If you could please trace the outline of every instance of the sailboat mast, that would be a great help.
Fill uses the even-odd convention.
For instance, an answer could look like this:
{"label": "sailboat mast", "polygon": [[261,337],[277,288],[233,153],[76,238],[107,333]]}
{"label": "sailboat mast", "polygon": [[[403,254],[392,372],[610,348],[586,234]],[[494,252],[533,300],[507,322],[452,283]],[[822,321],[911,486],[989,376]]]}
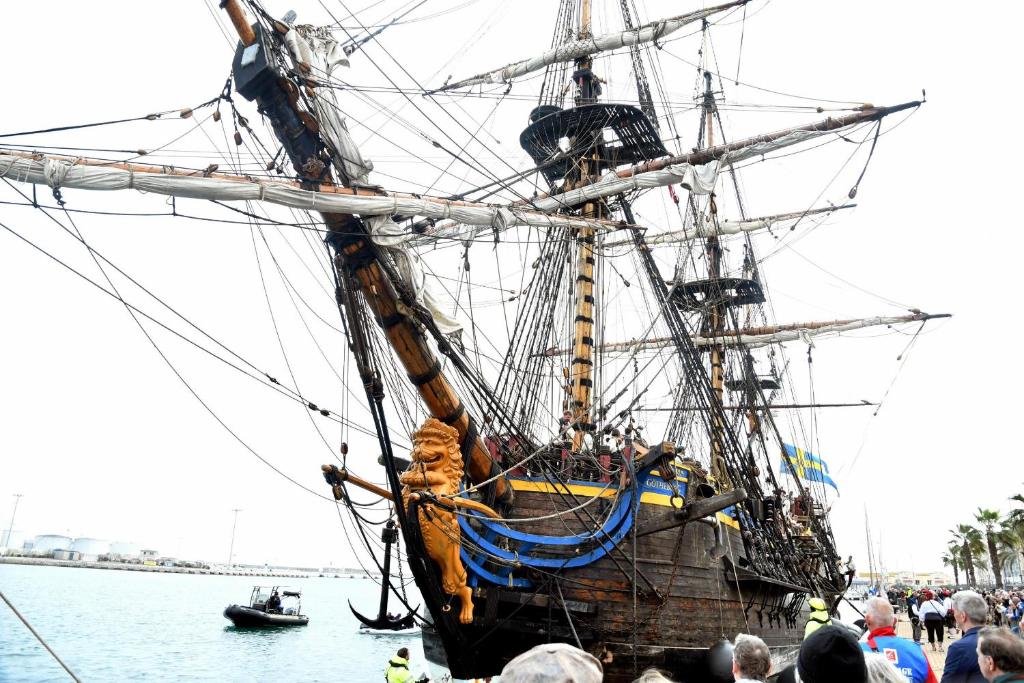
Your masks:
{"label": "sailboat mast", "polygon": [[[596,257],[594,249],[595,231],[590,227],[579,228],[576,236],[577,244],[573,354],[571,363],[572,419],[575,426],[573,449],[580,450],[583,445],[583,435],[594,430],[591,413],[593,389],[595,301],[595,273]],[[574,76],[579,85],[578,106],[594,103],[597,98],[596,79],[591,70],[592,61],[589,56],[577,60],[577,70]],[[579,186],[590,184],[598,168],[598,155],[594,148],[581,160]],[[579,39],[591,35],[591,0],[582,0]],[[598,218],[604,214],[600,200],[585,203],[582,212],[583,217]]]}
{"label": "sailboat mast", "polygon": [[[722,418],[722,411],[712,411],[711,440],[711,472],[716,479],[723,484],[729,484],[730,480],[724,462],[723,434],[725,427]],[[705,89],[703,101],[703,110],[705,130],[705,144],[708,149],[714,146],[714,133],[713,124],[716,105],[712,89],[712,74],[708,71],[704,71]],[[718,404],[723,406],[724,380],[723,362],[724,348],[720,344],[710,345],[711,379],[712,388]],[[715,233],[707,238],[705,246],[709,281],[714,282],[721,278],[721,258],[722,252],[719,240]],[[710,307],[706,329],[707,336],[716,339],[722,338],[724,332],[725,312],[721,297],[715,297]],[[713,192],[709,200],[709,208],[712,222],[716,222],[716,207]]]}

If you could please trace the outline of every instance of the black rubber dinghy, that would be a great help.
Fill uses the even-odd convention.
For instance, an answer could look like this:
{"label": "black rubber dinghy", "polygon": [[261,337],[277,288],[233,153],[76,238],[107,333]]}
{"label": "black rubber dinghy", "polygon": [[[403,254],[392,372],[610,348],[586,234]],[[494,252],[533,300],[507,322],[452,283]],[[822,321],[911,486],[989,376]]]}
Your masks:
{"label": "black rubber dinghy", "polygon": [[229,619],[238,627],[292,626],[304,626],[308,624],[309,618],[305,615],[298,615],[271,613],[235,604],[228,606],[224,612],[224,616]]}

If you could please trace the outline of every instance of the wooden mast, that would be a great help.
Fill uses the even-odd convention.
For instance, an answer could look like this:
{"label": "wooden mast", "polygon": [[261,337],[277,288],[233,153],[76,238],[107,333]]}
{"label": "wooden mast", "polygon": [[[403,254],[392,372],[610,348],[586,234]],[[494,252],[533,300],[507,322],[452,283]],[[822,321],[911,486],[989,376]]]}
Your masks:
{"label": "wooden mast", "polygon": [[[711,473],[724,488],[731,488],[731,482],[724,461],[724,425],[722,411],[715,410],[711,412]],[[710,348],[711,382],[716,402],[720,405],[724,405],[724,371],[723,366],[724,350],[721,344],[712,344]],[[712,89],[712,77],[710,71],[704,71],[705,89],[703,103],[705,134],[705,148],[714,147],[713,123],[716,106]],[[707,238],[705,246],[709,281],[717,281],[721,276],[721,246],[716,233]],[[721,338],[725,328],[725,305],[720,301],[720,297],[716,297],[708,312],[706,328],[709,338]],[[709,210],[712,215],[712,223],[717,221],[717,211],[714,192],[709,196]]]}
{"label": "wooden mast", "polygon": [[[475,484],[493,480],[495,500],[510,507],[513,497],[512,489],[480,439],[474,421],[442,371],[441,363],[431,348],[413,311],[397,290],[377,259],[376,251],[360,221],[350,214],[320,213],[331,234],[336,251],[335,261],[341,273],[350,272],[361,289],[364,299],[376,318],[431,415],[455,428],[464,457],[466,470]],[[254,32],[237,0],[225,0],[222,4],[239,32],[244,45],[249,34],[255,42]],[[321,161],[315,157],[308,159],[291,158],[299,174],[307,163]],[[324,183],[331,184],[333,180],[329,168],[323,174]],[[380,381],[369,377],[363,377],[365,383]]]}
{"label": "wooden mast", "polygon": [[[584,433],[594,430],[591,413],[593,392],[595,284],[594,276],[596,259],[594,248],[595,232],[593,228],[583,227],[578,230],[576,237],[577,241],[573,354],[570,373],[572,404],[572,421],[575,426],[573,441],[573,450],[579,451],[583,446]],[[594,77],[591,71],[592,61],[588,56],[577,61],[577,73],[586,74],[579,77],[580,91],[576,105],[593,103],[596,99]],[[581,160],[578,186],[590,184],[599,171],[597,151],[593,150],[591,154]],[[591,34],[591,0],[582,0],[579,38],[583,39]],[[585,203],[581,215],[586,218],[603,218],[603,211],[601,201]]]}

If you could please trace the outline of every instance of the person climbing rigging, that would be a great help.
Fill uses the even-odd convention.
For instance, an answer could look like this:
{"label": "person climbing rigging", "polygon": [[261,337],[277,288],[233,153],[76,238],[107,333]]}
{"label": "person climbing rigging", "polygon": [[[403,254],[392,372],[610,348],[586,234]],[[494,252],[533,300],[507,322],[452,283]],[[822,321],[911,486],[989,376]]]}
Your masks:
{"label": "person climbing rigging", "polygon": [[805,628],[804,637],[805,639],[821,627],[827,625],[832,625],[832,621],[827,609],[827,607],[823,599],[815,597],[809,600],[808,604],[811,609]]}

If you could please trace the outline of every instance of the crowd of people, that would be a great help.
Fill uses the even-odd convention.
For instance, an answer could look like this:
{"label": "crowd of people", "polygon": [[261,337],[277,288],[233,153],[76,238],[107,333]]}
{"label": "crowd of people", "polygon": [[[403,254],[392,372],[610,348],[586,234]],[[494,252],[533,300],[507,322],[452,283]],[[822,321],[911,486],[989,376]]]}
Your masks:
{"label": "crowd of people", "polygon": [[[773,671],[770,650],[759,637],[739,633],[731,644],[731,676],[734,683],[762,683],[773,677],[780,683],[999,683],[1024,682],[1024,642],[1019,631],[1024,609],[1020,594],[1012,592],[981,593],[965,590],[959,592],[923,590],[869,599],[862,621],[853,626],[833,622],[822,600],[815,598],[795,664],[780,671]],[[565,643],[541,644],[511,660],[501,672],[501,683],[598,683],[604,679],[601,662],[589,653]],[[922,630],[926,630],[932,650],[942,651],[946,633],[957,634],[955,641],[950,644],[941,676],[932,669],[921,642]],[[385,675],[389,683],[411,683],[408,649],[402,648],[391,661]],[[665,673],[652,668],[638,677],[634,683],[672,683],[673,679]],[[913,626],[912,639],[896,635],[897,612],[905,611]]]}
{"label": "crowd of people", "polygon": [[[929,589],[912,590],[908,588],[905,598],[893,595],[894,591],[889,592],[890,603],[897,605],[904,600],[908,618],[912,626],[913,641],[921,643],[922,632],[926,630],[929,645],[933,651],[943,651],[946,633],[952,636],[962,631],[954,619],[953,591],[947,590],[933,591]],[[1024,615],[1024,593],[1017,591],[998,590],[978,594],[984,606],[985,614],[978,623],[983,624],[987,623],[997,627],[1006,626],[1013,634],[1020,635],[1020,625]]]}

